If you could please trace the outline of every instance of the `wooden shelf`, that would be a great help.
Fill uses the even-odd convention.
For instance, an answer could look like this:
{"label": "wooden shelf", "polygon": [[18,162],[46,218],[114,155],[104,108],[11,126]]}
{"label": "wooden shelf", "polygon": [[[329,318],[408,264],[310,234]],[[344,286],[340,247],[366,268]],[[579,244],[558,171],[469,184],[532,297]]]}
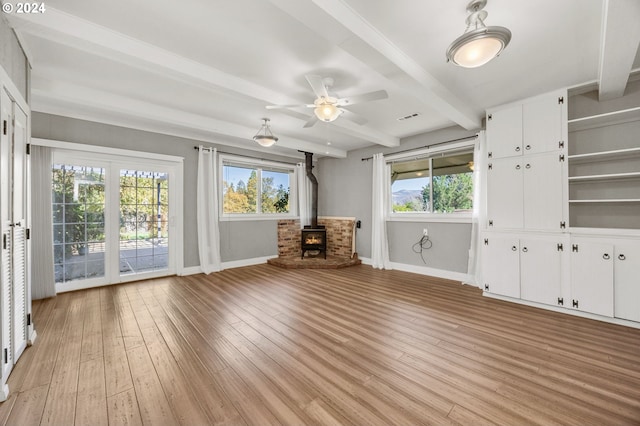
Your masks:
{"label": "wooden shelf", "polygon": [[589,153],[583,154],[569,155],[568,158],[572,164],[576,164],[600,161],[609,160],[617,160],[635,156],[640,156],[640,147],[632,148],[616,150]]}
{"label": "wooden shelf", "polygon": [[569,200],[569,203],[640,203],[640,199],[585,199],[583,200]]}
{"label": "wooden shelf", "polygon": [[578,182],[601,181],[611,180],[628,179],[635,179],[640,178],[640,172],[632,172],[628,173],[623,173],[609,174],[597,175],[575,176],[569,177],[569,182]]}
{"label": "wooden shelf", "polygon": [[640,120],[640,106],[628,109],[579,118],[568,120],[568,131],[573,132],[583,130],[618,124]]}

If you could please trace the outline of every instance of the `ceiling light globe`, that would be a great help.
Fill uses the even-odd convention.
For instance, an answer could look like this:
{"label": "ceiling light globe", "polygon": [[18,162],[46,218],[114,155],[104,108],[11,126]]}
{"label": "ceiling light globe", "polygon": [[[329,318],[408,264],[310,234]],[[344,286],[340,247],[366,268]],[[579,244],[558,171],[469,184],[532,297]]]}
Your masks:
{"label": "ceiling light globe", "polygon": [[447,59],[457,65],[466,68],[474,68],[479,67],[487,63],[500,54],[508,44],[511,38],[511,32],[507,29],[503,27],[485,27],[476,30],[470,31],[457,38],[449,47],[447,51]]}
{"label": "ceiling light globe", "polygon": [[331,122],[337,119],[339,115],[343,112],[332,103],[319,103],[314,110],[314,112],[318,119],[327,122]]}
{"label": "ceiling light globe", "polygon": [[278,138],[270,136],[266,136],[254,137],[254,141],[256,142],[260,145],[264,147],[270,147],[272,146],[277,142]]}

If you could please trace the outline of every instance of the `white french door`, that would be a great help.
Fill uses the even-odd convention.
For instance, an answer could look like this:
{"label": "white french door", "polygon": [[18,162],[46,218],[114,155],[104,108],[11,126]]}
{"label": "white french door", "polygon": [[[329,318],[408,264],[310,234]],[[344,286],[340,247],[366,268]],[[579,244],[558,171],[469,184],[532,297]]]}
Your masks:
{"label": "white french door", "polygon": [[178,206],[181,202],[177,188],[181,181],[181,168],[170,162],[132,158],[128,160],[122,157],[105,154],[94,154],[56,149],[53,158],[53,199],[54,255],[56,286],[58,292],[167,275],[176,274],[176,214],[181,214]]}

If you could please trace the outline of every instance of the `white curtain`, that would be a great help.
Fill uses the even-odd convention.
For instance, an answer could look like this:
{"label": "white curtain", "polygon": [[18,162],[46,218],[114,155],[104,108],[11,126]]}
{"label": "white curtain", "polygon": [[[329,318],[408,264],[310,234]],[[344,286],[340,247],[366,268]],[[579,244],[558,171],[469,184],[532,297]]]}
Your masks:
{"label": "white curtain", "polygon": [[379,269],[392,269],[389,258],[388,242],[386,228],[386,203],[390,189],[390,168],[386,163],[382,153],[373,155],[373,173],[372,180],[373,184],[372,199],[372,241],[371,245],[372,255],[372,267]]}
{"label": "white curtain", "polygon": [[298,163],[296,167],[297,181],[298,211],[300,219],[300,225],[302,229],[306,225],[310,225],[311,223],[312,188],[311,182],[306,174],[306,163]]}
{"label": "white curtain", "polygon": [[219,215],[217,159],[217,152],[215,148],[211,150],[200,146],[199,151],[197,177],[197,218],[198,240],[200,263],[202,272],[207,274],[221,270]]}
{"label": "white curtain", "polygon": [[480,228],[481,224],[485,223],[484,218],[486,210],[486,191],[485,184],[486,174],[485,149],[485,131],[481,130],[478,134],[474,150],[474,159],[473,184],[474,188],[473,199],[472,231],[467,272],[469,279],[464,283],[482,287],[482,273],[480,260],[481,247]]}
{"label": "white curtain", "polygon": [[31,206],[32,212],[31,235],[32,242],[31,246],[32,252],[31,270],[32,274],[31,292],[33,300],[51,297],[56,295],[54,272],[53,237],[52,210],[52,157],[51,148],[32,145],[30,158],[31,164]]}

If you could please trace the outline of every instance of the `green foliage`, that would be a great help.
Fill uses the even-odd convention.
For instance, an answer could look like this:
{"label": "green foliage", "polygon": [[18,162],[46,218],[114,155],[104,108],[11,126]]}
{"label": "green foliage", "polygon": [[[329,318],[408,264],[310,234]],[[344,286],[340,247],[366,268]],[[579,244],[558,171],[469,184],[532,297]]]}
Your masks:
{"label": "green foliage", "polygon": [[[458,174],[435,176],[433,178],[433,212],[446,213],[463,210],[468,210],[472,208],[473,198],[472,200],[473,190],[473,186],[472,173],[460,173]],[[423,199],[428,201],[429,191],[428,187],[423,187]]]}
{"label": "green foliage", "polygon": [[[257,213],[257,194],[258,190],[257,185],[257,171],[253,169],[246,184],[241,179],[235,186],[227,181],[223,181],[223,211],[226,213]],[[284,213],[289,212],[289,188],[285,188],[282,184],[275,188],[273,177],[263,177],[261,184],[261,193],[262,197],[260,207],[262,213]]]}

